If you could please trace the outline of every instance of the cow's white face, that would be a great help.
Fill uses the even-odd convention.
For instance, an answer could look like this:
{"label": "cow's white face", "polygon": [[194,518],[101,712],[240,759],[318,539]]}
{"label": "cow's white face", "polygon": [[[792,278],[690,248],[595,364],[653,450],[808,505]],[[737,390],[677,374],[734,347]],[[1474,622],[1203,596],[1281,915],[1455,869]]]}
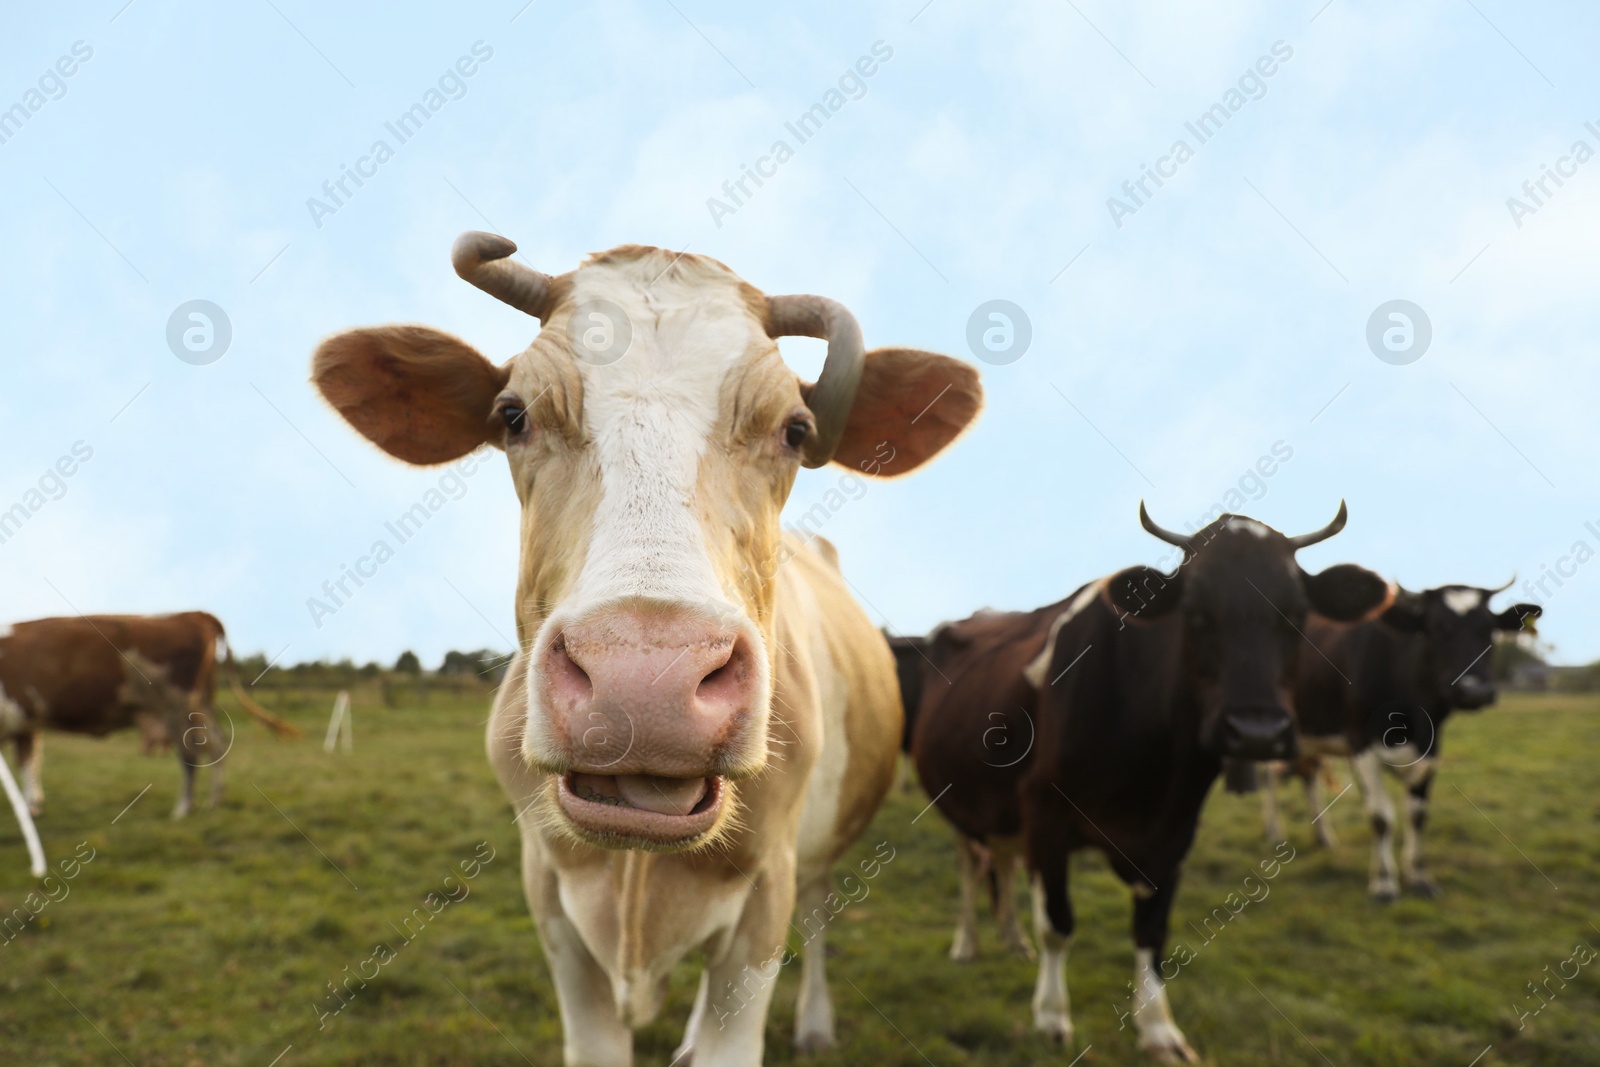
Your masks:
{"label": "cow's white face", "polygon": [[[801,438],[812,422],[796,380],[763,330],[747,287],[718,264],[651,250],[597,261],[574,272],[570,291],[533,346],[513,363],[509,382],[498,398],[506,450],[524,507],[524,540],[518,596],[519,639],[529,655],[526,759],[556,776],[557,807],[583,830],[663,839],[715,829],[731,810],[726,783],[761,771],[768,747],[772,589],[779,514],[800,462],[789,428]],[[583,342],[589,330],[612,343],[598,354]],[[520,433],[514,412],[527,409]]]}
{"label": "cow's white face", "polygon": [[[632,246],[598,256],[552,284],[542,332],[529,348],[498,369],[458,340],[414,326],[352,331],[324,342],[314,364],[318,387],[351,423],[386,450],[414,462],[440,462],[487,440],[505,449],[523,508],[516,625],[527,663],[525,759],[551,777],[541,818],[585,840],[613,847],[689,848],[708,844],[730,823],[737,781],[760,772],[767,760],[779,516],[816,420],[763,323],[766,298],[713,260]],[[894,474],[910,470],[937,452],[975,415],[981,395],[970,367],[930,353],[893,349],[867,353],[862,383],[835,461],[852,465],[892,448]]]}

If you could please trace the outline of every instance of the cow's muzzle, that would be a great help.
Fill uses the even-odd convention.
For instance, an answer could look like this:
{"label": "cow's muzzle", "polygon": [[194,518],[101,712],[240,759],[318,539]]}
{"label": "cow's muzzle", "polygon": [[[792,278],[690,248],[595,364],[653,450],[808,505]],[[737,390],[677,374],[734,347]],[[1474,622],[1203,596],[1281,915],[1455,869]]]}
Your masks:
{"label": "cow's muzzle", "polygon": [[1471,711],[1480,710],[1495,703],[1497,699],[1497,692],[1494,684],[1470,675],[1459,678],[1452,687],[1453,703],[1461,709]]}
{"label": "cow's muzzle", "polygon": [[1224,708],[1216,731],[1216,748],[1222,757],[1240,760],[1262,761],[1293,758],[1297,753],[1296,735],[1292,718],[1283,708],[1275,706],[1237,706]]}
{"label": "cow's muzzle", "polygon": [[759,773],[766,759],[766,680],[759,634],[748,624],[669,604],[641,601],[616,604],[552,626],[537,646],[529,677],[538,714],[531,716],[523,753],[536,767],[559,776],[557,796],[561,811],[581,834],[597,842],[671,847],[699,840],[717,826],[728,807],[729,781]]}

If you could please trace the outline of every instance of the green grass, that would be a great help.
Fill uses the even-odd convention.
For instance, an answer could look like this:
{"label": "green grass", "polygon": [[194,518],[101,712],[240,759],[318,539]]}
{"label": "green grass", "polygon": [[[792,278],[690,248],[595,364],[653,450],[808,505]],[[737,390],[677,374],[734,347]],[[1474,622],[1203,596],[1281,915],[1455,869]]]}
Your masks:
{"label": "green grass", "polygon": [[[314,693],[308,706],[288,713],[309,730],[306,741],[279,744],[246,725],[232,754],[225,808],[175,823],[176,760],[141,756],[132,733],[101,741],[51,735],[46,746],[47,813],[40,826],[52,864],[86,841],[98,854],[18,938],[0,946],[0,1064],[115,1064],[162,1065],[243,1065],[292,1067],[313,1064],[559,1064],[560,1034],[552,990],[520,892],[517,835],[482,752],[487,697],[432,694],[427,705],[384,710],[373,695],[357,694],[355,755],[323,755],[319,737],[331,699]],[[1227,926],[1168,987],[1177,1020],[1209,1063],[1466,1066],[1491,1044],[1480,1064],[1600,1064],[1600,960],[1588,967],[1519,1033],[1513,1005],[1581,940],[1600,948],[1600,859],[1600,700],[1575,696],[1519,696],[1486,713],[1453,720],[1433,811],[1430,860],[1445,897],[1376,906],[1365,895],[1369,835],[1354,790],[1329,812],[1342,842],[1332,854],[1311,849],[1302,796],[1284,797],[1297,856],[1272,883],[1271,895]],[[1030,1034],[1031,963],[998,954],[993,923],[984,917],[984,958],[966,966],[947,961],[956,887],[949,834],[920,792],[895,792],[856,852],[889,840],[898,855],[831,927],[831,971],[841,1045],[813,1064],[1065,1065],[1088,1045],[1082,1064],[1136,1063],[1131,1030],[1117,1031],[1132,960],[1129,897],[1096,857],[1081,857],[1073,879],[1080,926],[1068,971],[1079,1043],[1065,1051]],[[1216,794],[1208,808],[1174,913],[1174,940],[1200,941],[1186,925],[1219,904],[1270,851],[1261,838],[1258,798]],[[498,852],[461,902],[447,906],[320,1032],[316,1004],[400,922],[486,839]],[[695,973],[681,968],[662,1018],[637,1036],[638,1062],[665,1064],[688,1011]],[[9,814],[0,823],[0,915],[19,905],[35,885]],[[790,1063],[796,967],[783,974],[768,1024],[768,1063]],[[119,812],[149,783],[154,787],[113,824]]]}

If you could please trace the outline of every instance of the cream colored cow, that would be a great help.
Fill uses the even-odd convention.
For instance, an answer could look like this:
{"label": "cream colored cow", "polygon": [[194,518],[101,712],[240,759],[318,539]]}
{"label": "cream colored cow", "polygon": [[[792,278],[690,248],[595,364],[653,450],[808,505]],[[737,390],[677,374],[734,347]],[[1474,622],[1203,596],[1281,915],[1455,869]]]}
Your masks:
{"label": "cream colored cow", "polygon": [[[554,279],[508,258],[516,246],[492,234],[465,233],[452,254],[460,275],[544,324],[530,347],[498,367],[458,339],[421,326],[352,330],[323,342],[313,364],[321,393],[358,430],[393,456],[418,464],[448,462],[487,442],[504,449],[523,508],[516,611],[519,648],[488,725],[488,755],[519,816],[527,897],[558,992],[567,1064],[604,1067],[632,1062],[632,1031],[657,1015],[672,967],[695,953],[705,960],[700,990],[677,1060],[702,1066],[759,1064],[773,974],[798,893],[808,911],[828,893],[829,868],[866,827],[892,780],[902,721],[893,661],[884,640],[851,598],[829,545],[782,534],[778,516],[799,468],[835,462],[877,477],[910,472],[948,444],[977,414],[982,394],[969,365],[908,348],[864,351],[856,322],[840,304],[815,296],[766,297],[715,260],[639,246],[615,248]],[[795,1038],[801,1049],[830,1045],[834,1026],[823,970],[822,936],[806,943]],[[828,359],[817,383],[805,384],[783,365],[775,338],[789,333],[828,338]]]}

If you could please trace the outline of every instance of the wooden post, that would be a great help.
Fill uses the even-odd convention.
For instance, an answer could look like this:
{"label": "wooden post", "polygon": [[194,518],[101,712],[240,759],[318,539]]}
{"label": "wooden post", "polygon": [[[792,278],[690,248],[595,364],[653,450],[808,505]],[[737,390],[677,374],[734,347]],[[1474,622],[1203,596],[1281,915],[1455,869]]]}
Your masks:
{"label": "wooden post", "polygon": [[353,752],[353,716],[349,691],[341,689],[336,697],[330,717],[324,747],[325,753],[332,754],[336,741],[342,737],[343,749],[347,754]]}

